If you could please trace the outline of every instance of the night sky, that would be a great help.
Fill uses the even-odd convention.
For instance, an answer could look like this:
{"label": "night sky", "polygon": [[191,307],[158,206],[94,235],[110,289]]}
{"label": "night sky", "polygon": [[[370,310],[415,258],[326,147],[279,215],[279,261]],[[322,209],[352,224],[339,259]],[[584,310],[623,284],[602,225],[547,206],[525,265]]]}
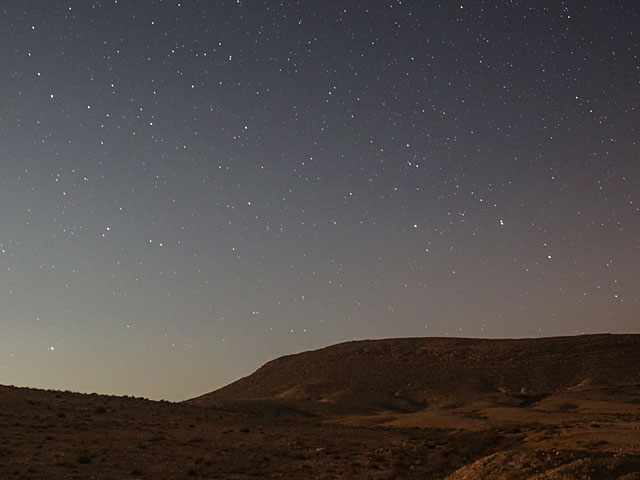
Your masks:
{"label": "night sky", "polygon": [[274,357],[353,339],[417,336],[524,337],[603,332],[640,332],[640,7],[635,0],[586,2],[464,1],[293,1],[32,0],[3,2],[0,11],[0,377],[3,384],[181,400],[212,390],[243,376]]}

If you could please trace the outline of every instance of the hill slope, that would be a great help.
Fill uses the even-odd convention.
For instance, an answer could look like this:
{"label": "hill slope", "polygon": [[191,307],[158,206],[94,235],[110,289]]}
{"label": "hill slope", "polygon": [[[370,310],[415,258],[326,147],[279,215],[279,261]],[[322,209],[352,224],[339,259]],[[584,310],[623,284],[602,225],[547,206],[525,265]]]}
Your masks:
{"label": "hill slope", "polygon": [[557,392],[604,387],[632,387],[640,385],[640,335],[614,335],[605,334],[531,339],[414,338],[356,341],[344,343],[313,351],[282,357],[267,363],[253,374],[218,390],[188,401],[200,405],[219,405],[237,402],[269,402],[312,413],[370,412],[376,410],[415,411],[431,405],[443,405],[461,400],[484,399],[523,405]]}

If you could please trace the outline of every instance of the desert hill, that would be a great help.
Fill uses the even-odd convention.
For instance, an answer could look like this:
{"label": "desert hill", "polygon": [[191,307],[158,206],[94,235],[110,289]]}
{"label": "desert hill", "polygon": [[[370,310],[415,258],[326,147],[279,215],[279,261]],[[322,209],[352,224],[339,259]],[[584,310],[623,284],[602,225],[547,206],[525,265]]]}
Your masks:
{"label": "desert hill", "polygon": [[640,480],[640,335],[594,335],[521,340],[484,340],[441,338],[397,339],[351,342],[274,360],[244,379],[191,401],[176,403],[135,398],[28,389],[0,385],[0,479],[169,479],[186,478],[247,480],[253,478],[299,479],[456,480],[551,480],[586,479]]}
{"label": "desert hill", "polygon": [[483,399],[514,406],[528,405],[553,394],[582,390],[636,389],[640,383],[640,335],[601,335],[524,339],[413,338],[355,341],[279,358],[269,362],[252,374],[216,391],[193,399],[190,403],[201,405],[226,405],[239,402],[270,402],[311,413],[370,413],[377,410],[404,412],[418,411],[430,406],[443,406]]}

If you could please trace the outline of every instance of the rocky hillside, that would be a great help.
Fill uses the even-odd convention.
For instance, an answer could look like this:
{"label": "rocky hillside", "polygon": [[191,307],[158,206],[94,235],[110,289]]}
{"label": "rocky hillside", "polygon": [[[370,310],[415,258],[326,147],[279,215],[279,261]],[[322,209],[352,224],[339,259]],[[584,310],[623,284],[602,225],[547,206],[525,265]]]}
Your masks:
{"label": "rocky hillside", "polygon": [[433,405],[442,406],[472,399],[489,399],[513,405],[525,405],[550,394],[568,390],[630,387],[640,385],[640,335],[616,335],[604,334],[532,339],[413,338],[357,341],[344,343],[313,351],[282,357],[267,363],[251,375],[220,389],[188,401],[200,405],[227,405],[234,402],[268,402],[311,413],[327,413],[368,412],[378,410],[413,411]]}

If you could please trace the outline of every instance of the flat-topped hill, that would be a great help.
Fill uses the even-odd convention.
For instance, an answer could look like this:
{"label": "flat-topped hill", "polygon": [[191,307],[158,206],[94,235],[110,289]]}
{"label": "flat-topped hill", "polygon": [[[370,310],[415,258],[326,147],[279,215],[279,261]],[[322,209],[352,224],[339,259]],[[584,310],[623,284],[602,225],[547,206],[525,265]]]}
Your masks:
{"label": "flat-topped hill", "polygon": [[218,390],[188,401],[202,405],[220,405],[232,402],[271,402],[314,413],[364,412],[376,410],[414,411],[433,405],[454,404],[458,401],[489,399],[510,404],[527,404],[551,394],[572,390],[635,386],[640,384],[640,335],[627,334],[621,335],[604,334],[564,337],[521,339],[414,338],[354,341],[280,358],[269,362],[252,374]]}
{"label": "flat-topped hill", "polygon": [[23,478],[46,480],[53,478],[155,479],[198,478],[271,478],[451,480],[561,480],[571,478],[594,478],[610,480],[640,480],[640,335],[593,335],[572,337],[508,340],[421,338],[350,342],[274,360],[249,376],[219,390],[184,403],[158,402],[135,398],[27,389],[0,385],[0,479]]}

